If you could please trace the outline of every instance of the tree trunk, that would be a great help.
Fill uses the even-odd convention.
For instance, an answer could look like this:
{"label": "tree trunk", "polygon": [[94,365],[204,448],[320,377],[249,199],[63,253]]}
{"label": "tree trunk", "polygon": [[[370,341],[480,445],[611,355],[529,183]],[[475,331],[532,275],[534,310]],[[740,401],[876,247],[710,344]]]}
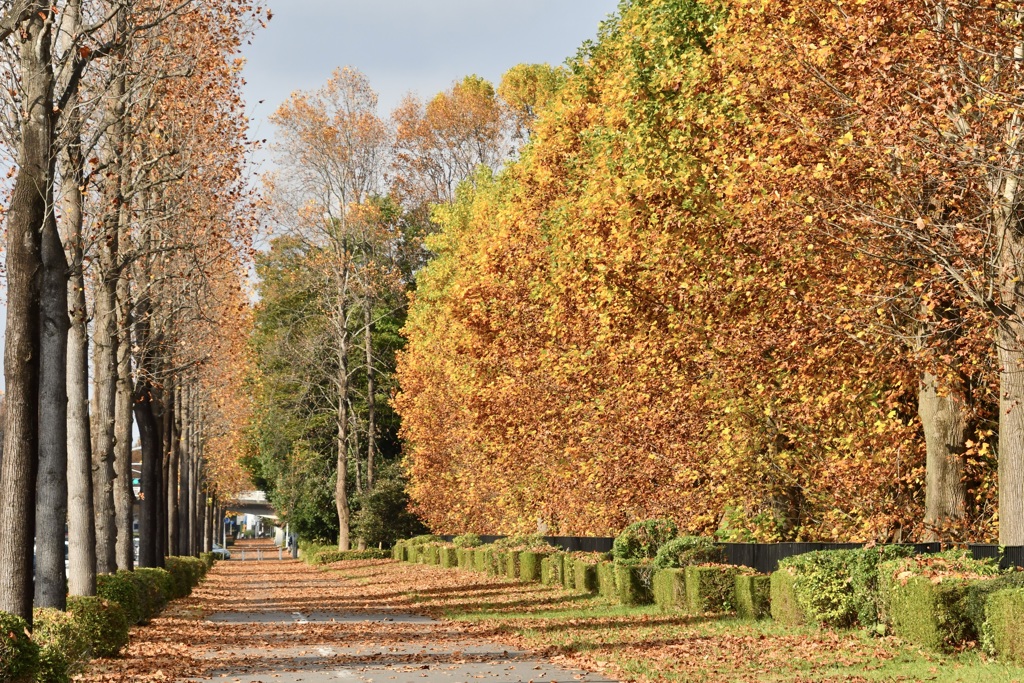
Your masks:
{"label": "tree trunk", "polygon": [[[335,496],[337,513],[339,518],[339,535],[338,546],[341,551],[350,550],[350,517],[347,490],[348,448],[348,402],[349,396],[348,367],[348,341],[347,330],[343,329],[340,335],[338,351],[339,368],[338,373],[337,439],[337,476]],[[344,327],[344,316],[341,323]]]}
{"label": "tree trunk", "polygon": [[96,595],[96,537],[95,533],[89,403],[88,318],[83,267],[84,252],[82,230],[83,211],[82,176],[83,161],[80,145],[73,143],[69,148],[63,183],[63,218],[67,225],[68,245],[71,259],[71,275],[68,287],[71,326],[68,337],[67,376],[68,398],[68,525],[69,565],[68,590],[71,595],[86,596]]}
{"label": "tree trunk", "polygon": [[153,392],[148,381],[141,381],[134,407],[135,416],[139,431],[142,456],[141,496],[139,522],[139,567],[159,567],[159,513],[161,501],[160,489],[162,477],[161,445],[155,419],[153,415]]}
{"label": "tree trunk", "polygon": [[20,83],[23,91],[19,169],[7,213],[7,314],[4,363],[6,398],[6,427],[0,476],[0,609],[32,621],[32,551],[35,526],[35,499],[38,462],[40,330],[39,300],[42,269],[41,236],[48,209],[52,204],[53,80],[50,58],[50,8],[48,3],[33,1],[29,5],[16,35],[19,39]]}
{"label": "tree trunk", "polygon": [[966,448],[966,415],[962,401],[955,395],[940,395],[937,383],[938,377],[927,371],[922,378],[919,394],[919,416],[923,425],[927,452],[926,473],[925,530],[923,540],[927,542],[943,540],[942,533],[944,529],[963,520],[965,514],[964,455]]}
{"label": "tree trunk", "polygon": [[190,392],[186,390],[183,397],[183,407],[185,412],[182,416],[181,438],[179,440],[178,456],[179,478],[178,525],[179,542],[177,555],[186,556],[190,554],[190,541],[191,537],[190,524],[189,492],[191,488],[191,460],[189,432],[191,428],[188,402],[187,397]]}
{"label": "tree trunk", "polygon": [[165,451],[168,462],[167,513],[168,534],[167,549],[167,556],[178,555],[180,547],[179,522],[180,480],[179,464],[180,460],[180,426],[181,404],[181,385],[176,382],[172,389],[165,419],[167,426],[167,450]]}
{"label": "tree trunk", "polygon": [[131,372],[130,295],[127,277],[118,280],[118,372],[115,401],[115,510],[117,521],[116,559],[118,569],[130,571],[134,568],[134,510],[135,498],[133,484],[132,452],[133,448],[133,408],[134,386]]}
{"label": "tree trunk", "polygon": [[40,308],[41,316],[41,335],[39,415],[39,470],[37,478],[36,535],[35,606],[64,610],[66,603],[65,535],[68,506],[68,487],[67,472],[68,458],[67,435],[68,400],[67,385],[67,347],[70,322],[68,311],[68,266],[54,216],[50,210],[44,224],[41,247],[43,266]]}
{"label": "tree trunk", "polygon": [[1003,546],[1024,546],[1024,354],[1022,344],[1023,336],[1020,323],[1004,321],[999,331],[998,342],[998,353],[1000,368],[1000,402],[998,475],[999,481],[999,544]]}
{"label": "tree trunk", "polygon": [[367,382],[367,408],[368,414],[366,475],[367,489],[372,492],[374,484],[376,440],[375,417],[376,408],[375,385],[372,340],[372,300],[367,298],[365,305],[365,337],[364,341]]}

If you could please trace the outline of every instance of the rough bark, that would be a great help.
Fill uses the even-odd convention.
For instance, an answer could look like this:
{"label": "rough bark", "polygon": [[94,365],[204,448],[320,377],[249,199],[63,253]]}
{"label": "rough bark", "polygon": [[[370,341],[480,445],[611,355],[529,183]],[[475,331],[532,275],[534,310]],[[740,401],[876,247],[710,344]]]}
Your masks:
{"label": "rough bark", "polygon": [[139,567],[159,567],[159,512],[161,501],[160,491],[162,478],[161,445],[155,418],[153,414],[153,391],[147,382],[140,382],[134,409],[139,432],[142,455],[142,474],[139,522]]}
{"label": "rough bark", "polygon": [[927,371],[922,377],[918,401],[918,412],[923,426],[927,453],[926,470],[925,525],[924,541],[941,541],[943,530],[963,519],[965,515],[964,454],[966,450],[966,413],[961,399],[954,395],[942,395],[939,390],[937,376]]}
{"label": "rough bark", "polygon": [[350,550],[350,517],[347,490],[348,446],[348,408],[349,390],[348,367],[348,338],[347,331],[343,329],[340,335],[338,350],[338,381],[337,430],[337,472],[335,498],[337,512],[339,519],[339,535],[338,546],[341,551]]}
{"label": "rough bark", "polygon": [[1003,322],[998,339],[998,353],[1000,368],[1000,404],[998,472],[999,482],[999,544],[1003,546],[1024,546],[1024,354],[1022,344],[1024,337],[1020,323]]}
{"label": "rough bark", "polygon": [[372,341],[372,300],[367,298],[364,309],[365,319],[365,331],[364,344],[367,381],[367,420],[368,424],[367,433],[367,453],[366,476],[367,487],[368,491],[373,491],[375,468],[376,434],[375,416],[376,408],[374,363]]}
{"label": "rough bark", "polygon": [[43,229],[41,250],[43,266],[40,307],[41,319],[39,397],[39,469],[37,479],[36,530],[35,606],[64,610],[66,603],[65,534],[68,506],[67,466],[68,462],[67,427],[68,394],[67,389],[67,347],[70,322],[68,311],[68,266],[53,212],[49,210]]}
{"label": "rough bark", "polygon": [[36,478],[38,465],[38,423],[40,323],[39,298],[41,286],[41,234],[52,194],[51,175],[53,128],[52,114],[53,80],[50,56],[50,9],[47,3],[31,2],[17,33],[24,114],[22,118],[18,174],[8,208],[7,222],[7,312],[4,365],[6,397],[6,429],[0,478],[0,610],[21,616],[32,623],[32,552],[35,517]]}
{"label": "rough bark", "polygon": [[[114,464],[116,477],[115,481],[114,498],[117,530],[116,555],[117,569],[131,571],[134,567],[134,510],[135,498],[133,486],[132,452],[134,383],[132,379],[130,333],[131,322],[129,282],[127,278],[120,278],[117,285],[118,301],[118,374],[116,383],[114,432],[115,436]],[[121,223],[122,241],[125,241],[125,220]]]}
{"label": "rough bark", "polygon": [[176,383],[171,392],[169,407],[164,409],[168,412],[165,417],[166,431],[166,456],[168,461],[167,488],[166,498],[167,506],[167,524],[168,528],[167,543],[167,555],[173,555],[178,554],[180,545],[179,534],[179,502],[180,498],[179,485],[180,481],[179,468],[180,419],[181,389]]}

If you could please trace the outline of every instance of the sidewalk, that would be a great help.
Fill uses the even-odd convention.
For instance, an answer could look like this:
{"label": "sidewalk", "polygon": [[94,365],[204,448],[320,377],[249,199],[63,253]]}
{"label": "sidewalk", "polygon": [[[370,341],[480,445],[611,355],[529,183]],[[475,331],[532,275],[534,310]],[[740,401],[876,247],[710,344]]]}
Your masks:
{"label": "sidewalk", "polygon": [[[240,683],[322,683],[348,680],[369,683],[420,683],[426,681],[465,683],[476,680],[506,683],[608,682],[603,676],[563,668],[507,646],[467,634],[463,626],[412,613],[406,593],[389,588],[384,574],[345,578],[342,573],[320,571],[293,560],[278,561],[272,546],[263,545],[263,561],[240,561],[242,544],[231,547],[233,560],[219,563],[191,598],[175,604],[164,617],[133,631],[133,641],[124,660],[98,661],[84,681],[230,681]],[[355,570],[371,568],[380,561],[343,563]],[[256,544],[246,543],[246,558],[256,557]]]}

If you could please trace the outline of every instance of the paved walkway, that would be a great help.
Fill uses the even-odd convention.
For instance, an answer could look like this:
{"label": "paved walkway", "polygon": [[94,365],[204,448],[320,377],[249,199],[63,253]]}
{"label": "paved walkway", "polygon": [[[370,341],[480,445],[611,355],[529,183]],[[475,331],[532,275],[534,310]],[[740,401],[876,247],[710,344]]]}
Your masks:
{"label": "paved walkway", "polygon": [[[341,681],[372,683],[421,683],[425,681],[468,683],[479,680],[497,683],[607,682],[606,677],[581,671],[564,669],[541,659],[488,640],[469,636],[458,622],[438,621],[389,604],[394,602],[407,604],[407,596],[365,577],[345,578],[342,573],[320,571],[293,560],[277,561],[277,552],[265,546],[263,556],[274,560],[221,562],[192,598],[177,607],[177,613],[137,630],[127,661],[110,664],[106,675],[122,676],[112,680],[152,681],[156,680],[229,681],[237,683],[322,683]],[[254,545],[246,548],[246,558],[256,557]],[[232,548],[233,558],[241,557],[238,546]],[[161,656],[165,658],[159,669],[153,669]]]}

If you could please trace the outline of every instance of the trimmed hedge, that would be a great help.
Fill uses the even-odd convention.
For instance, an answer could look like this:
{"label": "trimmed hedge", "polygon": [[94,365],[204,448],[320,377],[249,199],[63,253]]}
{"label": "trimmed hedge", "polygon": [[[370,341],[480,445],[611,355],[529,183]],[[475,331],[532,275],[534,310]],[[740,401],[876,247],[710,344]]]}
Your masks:
{"label": "trimmed hedge", "polygon": [[391,550],[392,559],[399,561],[407,561],[407,546],[406,541],[402,540],[395,543]]}
{"label": "trimmed hedge", "polygon": [[694,614],[700,614],[712,612],[729,612],[735,610],[735,577],[740,571],[739,567],[718,565],[692,566],[685,567],[685,584],[689,611]]}
{"label": "trimmed hedge", "polygon": [[654,563],[658,569],[677,568],[683,568],[691,565],[710,564],[719,564],[725,562],[725,555],[724,548],[716,543],[713,539],[693,536],[683,536],[669,541],[660,547],[657,552]]}
{"label": "trimmed hedge", "polygon": [[455,547],[464,548],[478,547],[484,544],[478,535],[470,533],[471,534],[465,534],[458,536],[453,539],[453,543]]}
{"label": "trimmed hedge", "polygon": [[207,571],[205,565],[200,559],[192,557],[167,557],[165,561],[165,567],[172,577],[174,590],[171,598],[180,598],[187,597],[191,591],[202,579]]}
{"label": "trimmed hedge", "polygon": [[598,574],[598,561],[588,561],[581,558],[577,558],[573,560],[574,587],[576,590],[591,593],[597,593],[599,589]]}
{"label": "trimmed hedge", "polygon": [[104,600],[118,603],[123,611],[128,623],[132,625],[140,623],[143,619],[142,597],[139,583],[135,579],[132,572],[121,570],[114,574],[101,574],[97,576],[96,596]]}
{"label": "trimmed hedge", "polygon": [[1024,589],[1003,589],[992,594],[987,598],[985,610],[987,628],[992,650],[1001,659],[1024,664],[1024,621],[1021,617],[1024,612]]}
{"label": "trimmed hedge", "polygon": [[69,596],[67,606],[68,610],[74,617],[91,645],[93,657],[117,657],[129,642],[129,621],[123,609],[118,603],[95,597]]}
{"label": "trimmed hedge", "polygon": [[512,550],[505,551],[505,574],[507,578],[516,579],[520,577],[520,566],[521,562],[520,553]]}
{"label": "trimmed hedge", "polygon": [[653,581],[654,569],[651,563],[628,562],[615,562],[614,567],[618,601],[625,605],[641,605],[652,604],[654,600],[653,591]]}
{"label": "trimmed hedge", "polygon": [[596,570],[597,574],[598,590],[600,595],[605,598],[613,601],[618,600],[618,593],[616,581],[616,572],[615,563],[608,561],[602,561],[597,564]]}
{"label": "trimmed hedge", "polygon": [[519,569],[519,579],[524,582],[541,582],[541,562],[544,558],[549,557],[552,553],[535,551],[523,551],[518,553],[520,566]]}
{"label": "trimmed hedge", "polygon": [[[70,683],[72,676],[83,672],[88,662],[91,643],[73,614],[59,610],[36,608],[33,613],[33,626],[32,639],[39,647],[39,661],[37,679],[40,683]],[[1,676],[0,680],[8,680]]]}
{"label": "trimmed hedge", "polygon": [[320,551],[311,556],[310,563],[314,565],[321,566],[327,565],[342,561],[387,559],[390,554],[389,551],[377,549],[368,549],[364,550],[351,550],[347,551],[331,550],[326,550]]}
{"label": "trimmed hedge", "polygon": [[678,535],[678,528],[672,519],[655,519],[637,522],[629,525],[614,539],[612,554],[616,560],[640,560],[654,558],[661,547]]}
{"label": "trimmed hedge", "polygon": [[685,569],[660,569],[655,572],[653,580],[653,591],[654,602],[665,611],[684,610],[688,609],[688,601],[686,593]]}
{"label": "trimmed hedge", "polygon": [[780,569],[770,574],[770,610],[773,620],[789,626],[799,626],[807,623],[808,618],[798,601],[795,588],[795,576],[789,569]]}
{"label": "trimmed hedge", "polygon": [[570,554],[563,554],[562,587],[568,590],[576,590],[576,582],[575,564],[577,558]]}
{"label": "trimmed hedge", "polygon": [[734,605],[738,616],[744,619],[757,620],[770,616],[771,610],[771,581],[770,576],[739,573],[735,577],[734,587],[735,595]]}
{"label": "trimmed hedge", "polygon": [[457,548],[453,547],[443,547],[439,549],[440,565],[445,568],[452,568],[458,566],[458,557]]}
{"label": "trimmed hedge", "polygon": [[161,612],[166,606],[173,594],[174,586],[173,578],[169,572],[162,568],[137,568],[132,573],[140,588],[140,598],[142,602],[141,608],[143,623],[146,623]]}
{"label": "trimmed hedge", "polygon": [[39,663],[39,646],[28,636],[28,624],[20,617],[4,612],[0,612],[0,680],[12,683],[30,683],[34,679]]}
{"label": "trimmed hedge", "polygon": [[490,558],[489,556],[490,550],[478,547],[473,550],[473,568],[477,571],[483,573],[488,571]]}

